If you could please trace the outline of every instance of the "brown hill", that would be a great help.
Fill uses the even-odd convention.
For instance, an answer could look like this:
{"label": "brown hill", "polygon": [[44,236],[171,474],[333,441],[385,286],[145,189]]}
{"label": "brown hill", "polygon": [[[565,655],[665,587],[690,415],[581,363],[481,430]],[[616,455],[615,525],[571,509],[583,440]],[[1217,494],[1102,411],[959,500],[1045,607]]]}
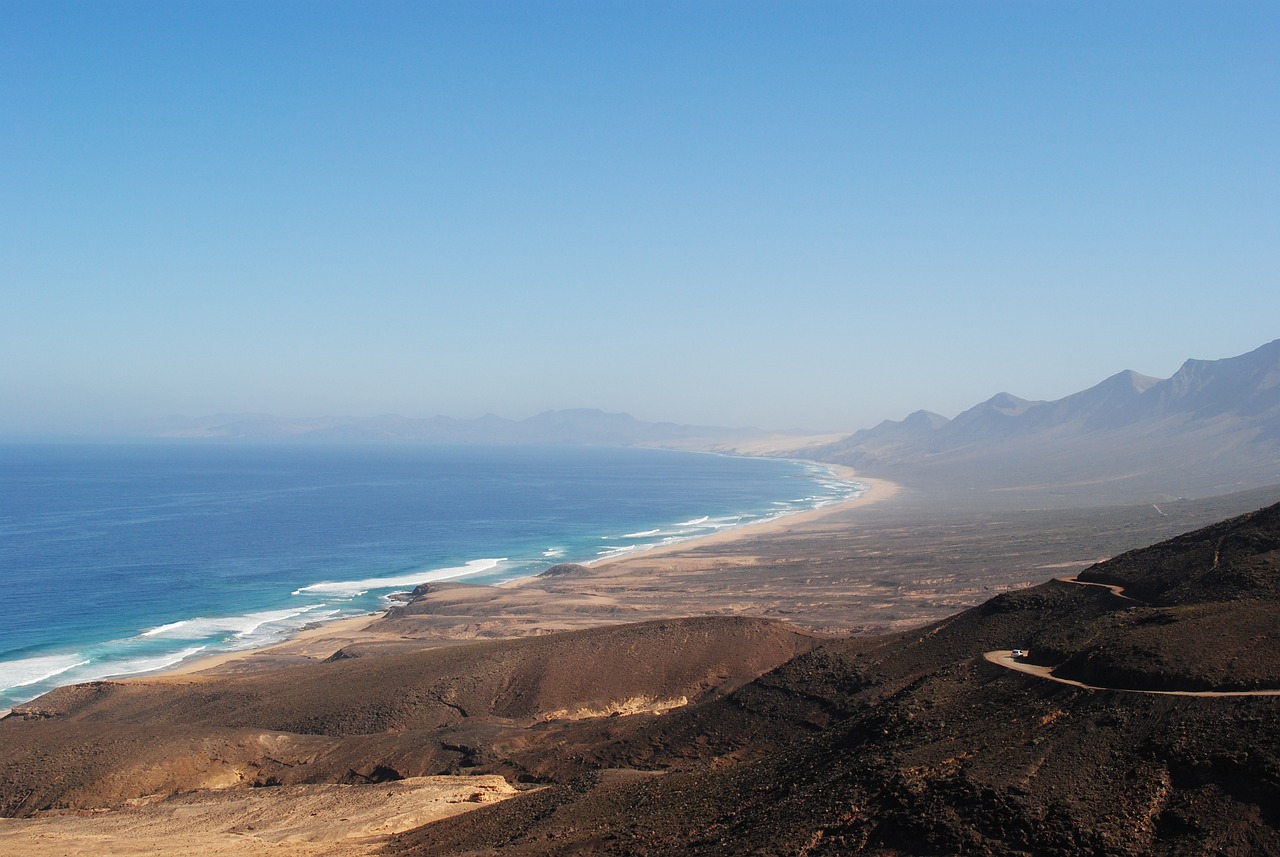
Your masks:
{"label": "brown hill", "polygon": [[[1075,582],[1055,581],[1002,596],[912,632],[822,642],[763,620],[709,619],[651,623],[408,654],[373,655],[277,672],[186,680],[98,683],[51,693],[0,723],[0,795],[10,815],[50,807],[107,807],[135,796],[241,784],[364,783],[430,773],[496,774],[542,788],[401,834],[383,849],[397,855],[728,854],[1280,854],[1280,696],[1174,697],[1136,690],[1280,688],[1280,551],[1279,505],[1095,565]],[[983,655],[1022,646],[1054,677],[1081,678],[1110,689],[1091,690],[1008,669]]]}
{"label": "brown hill", "polygon": [[1126,608],[1091,627],[1089,639],[1065,639],[1041,647],[1036,658],[1061,665],[1055,674],[1105,686],[1163,690],[1248,690],[1280,687],[1280,644],[1275,607],[1280,598],[1280,507],[1274,506],[1144,549],[1130,552],[1080,573],[1080,581],[1117,585],[1133,600]]}
{"label": "brown hill", "polygon": [[[1126,639],[1131,651],[1157,639],[1166,659],[1156,682],[1166,686],[1204,673],[1199,641],[1269,624],[1264,646],[1234,646],[1237,664],[1252,651],[1247,684],[1280,689],[1280,659],[1273,641],[1279,622],[1279,506],[1116,560],[1114,573],[1130,584],[1178,592],[1180,607],[1150,607],[1127,600],[1102,587],[1055,581],[997,599],[913,633],[828,643],[729,695],[657,718],[579,725],[556,774],[565,785],[402,835],[387,852],[397,854],[747,854],[1191,854],[1274,854],[1280,845],[1280,696],[1198,698],[1075,688],[1002,668],[981,658],[984,651],[1028,644],[1035,658],[1088,651],[1097,639]],[[622,765],[668,770],[665,776],[634,780],[599,774]],[[1177,584],[1167,569],[1177,559],[1196,584]],[[1224,539],[1233,546],[1213,559],[1213,546]],[[1089,576],[1107,578],[1111,563],[1102,563]],[[1140,621],[1153,610],[1163,611],[1154,623]]]}
{"label": "brown hill", "polygon": [[643,623],[557,635],[329,662],[250,675],[101,682],[62,688],[18,708],[0,723],[0,815],[20,815],[43,809],[105,806],[145,795],[230,786],[331,782],[365,782],[450,773],[472,766],[498,736],[546,721],[671,708],[730,691],[814,645],[816,638],[767,620],[725,617]]}

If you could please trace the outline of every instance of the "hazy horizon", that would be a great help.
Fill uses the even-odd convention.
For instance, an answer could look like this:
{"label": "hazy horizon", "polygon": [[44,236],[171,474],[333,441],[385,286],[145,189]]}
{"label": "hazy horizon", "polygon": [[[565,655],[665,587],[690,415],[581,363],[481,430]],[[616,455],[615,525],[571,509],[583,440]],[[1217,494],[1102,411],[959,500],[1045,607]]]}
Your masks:
{"label": "hazy horizon", "polygon": [[[309,432],[324,428],[359,427],[377,432],[385,429],[396,433],[401,419],[425,424],[440,419],[457,423],[482,425],[487,420],[495,418],[509,424],[533,423],[539,417],[568,415],[589,418],[630,417],[650,426],[678,421],[639,417],[625,411],[610,411],[589,407],[559,409],[547,409],[526,414],[500,414],[490,411],[475,415],[434,414],[429,417],[411,417],[390,413],[367,415],[339,414],[284,414],[264,412],[226,412],[211,414],[171,414],[139,419],[100,423],[91,431],[76,431],[73,427],[51,432],[0,432],[0,442],[48,439],[61,440],[105,440],[163,438],[199,439],[205,435],[193,432],[199,425],[219,430],[206,437],[213,439],[266,437],[286,438],[300,428],[309,439],[324,439],[325,435],[314,435]],[[758,426],[700,424],[702,428],[785,434],[796,436],[849,435],[874,425],[856,426],[830,431],[803,426],[762,427]],[[1131,370],[1120,370],[1073,394],[1100,385]],[[1026,401],[1051,403],[1055,400],[1018,396]],[[222,433],[232,427],[245,431],[245,435]],[[989,400],[1009,395],[1009,390],[991,394]],[[897,421],[909,415],[903,414],[879,421]],[[971,403],[963,410],[984,404],[988,399]],[[1167,379],[1146,376],[1153,384]],[[939,414],[948,421],[960,414]],[[1249,352],[1280,343],[1278,339]],[[411,434],[400,436],[401,440],[411,440]],[[399,435],[389,434],[381,439],[388,440]],[[377,434],[365,436],[367,440],[376,438]],[[469,442],[483,443],[487,441],[473,439]],[[622,436],[617,435],[618,442],[625,443]],[[917,408],[913,411],[927,411],[927,408]],[[1245,355],[1230,355],[1235,359]],[[693,423],[684,426],[699,427]]]}
{"label": "hazy horizon", "polygon": [[1029,399],[1057,400],[1125,369],[1166,379],[1187,359],[1232,358],[1273,340],[1280,253],[1280,175],[1273,152],[1280,127],[1280,8],[1268,3],[778,3],[238,2],[179,4],[145,2],[6,3],[0,37],[1,234],[0,435],[91,434],[125,422],[226,413],[522,419],[546,410],[589,408],[684,424],[850,432],[924,408],[950,417],[1002,390]]}

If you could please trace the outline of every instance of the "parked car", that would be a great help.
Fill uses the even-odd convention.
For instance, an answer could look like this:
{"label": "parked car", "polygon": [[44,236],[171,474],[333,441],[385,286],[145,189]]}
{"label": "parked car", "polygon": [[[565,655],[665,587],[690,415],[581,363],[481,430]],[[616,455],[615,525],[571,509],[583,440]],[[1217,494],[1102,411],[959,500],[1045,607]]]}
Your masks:
{"label": "parked car", "polygon": [[1011,658],[1026,658],[1029,654],[1028,650],[1019,648],[1011,649]]}

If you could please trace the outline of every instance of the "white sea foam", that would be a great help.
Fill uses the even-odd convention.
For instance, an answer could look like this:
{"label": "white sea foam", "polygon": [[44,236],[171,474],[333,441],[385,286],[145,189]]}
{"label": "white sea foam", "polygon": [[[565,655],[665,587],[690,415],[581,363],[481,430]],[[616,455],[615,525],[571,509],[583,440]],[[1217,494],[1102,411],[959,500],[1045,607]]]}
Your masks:
{"label": "white sea foam", "polygon": [[271,611],[249,614],[245,616],[246,622],[235,631],[236,637],[246,637],[257,631],[265,625],[282,623],[289,619],[301,616],[322,606],[316,603],[299,609]]}
{"label": "white sea foam", "polygon": [[743,516],[731,516],[733,517],[718,518],[713,520],[709,518],[704,519],[704,523],[700,526],[710,529],[722,529],[740,526],[744,521]]}
{"label": "white sea foam", "polygon": [[142,632],[140,636],[144,637],[161,636],[177,630],[188,624],[192,620],[181,620],[150,629]]}
{"label": "white sea foam", "polygon": [[677,525],[682,527],[689,526],[695,526],[703,524],[709,520],[709,516],[702,516],[702,517],[683,522]]}
{"label": "white sea foam", "polygon": [[107,678],[129,676],[160,670],[178,663],[205,650],[206,646],[201,645],[183,649],[179,651],[118,661],[105,661],[100,664],[96,663],[90,668],[73,676],[77,682],[95,681]]}
{"label": "white sea foam", "polygon": [[0,690],[29,686],[52,678],[91,662],[78,653],[66,655],[54,655],[40,656],[0,663]]}
{"label": "white sea foam", "polygon": [[633,545],[622,546],[597,552],[596,556],[603,559],[616,557],[642,550],[652,547],[652,545],[643,545],[631,544]]}
{"label": "white sea foam", "polygon": [[565,552],[562,548],[553,547],[543,551],[542,556],[548,558],[562,557]]}
{"label": "white sea foam", "polygon": [[657,535],[661,533],[661,529],[652,529],[649,530],[625,534],[620,538],[644,538]]}
{"label": "white sea foam", "polygon": [[169,652],[118,660],[89,658],[81,654],[39,656],[0,664],[0,690],[8,690],[41,684],[61,676],[66,676],[59,684],[71,682],[80,683],[114,677],[133,675],[163,669],[205,650],[206,646],[200,645]]}
{"label": "white sea foam", "polygon": [[[47,655],[0,663],[0,691],[39,685],[76,683],[138,674],[163,669],[206,650],[238,650],[260,646],[285,637],[308,624],[337,618],[343,611],[339,608],[328,608],[322,603],[287,609],[256,612],[233,617],[211,618],[201,617],[169,623],[142,632],[136,636],[94,645],[83,652],[60,655]],[[157,651],[157,646],[199,643],[175,649]]]}
{"label": "white sea foam", "polygon": [[202,617],[170,623],[142,632],[141,637],[167,639],[198,640],[226,633],[238,637],[248,637],[264,625],[280,623],[319,608],[324,605],[314,604],[303,607],[251,613],[229,617]]}
{"label": "white sea foam", "polygon": [[488,558],[468,561],[464,566],[427,570],[391,577],[382,577],[351,581],[324,582],[301,587],[291,594],[298,595],[305,593],[324,593],[354,597],[373,589],[410,588],[423,583],[471,575],[491,570],[507,560],[505,558]]}

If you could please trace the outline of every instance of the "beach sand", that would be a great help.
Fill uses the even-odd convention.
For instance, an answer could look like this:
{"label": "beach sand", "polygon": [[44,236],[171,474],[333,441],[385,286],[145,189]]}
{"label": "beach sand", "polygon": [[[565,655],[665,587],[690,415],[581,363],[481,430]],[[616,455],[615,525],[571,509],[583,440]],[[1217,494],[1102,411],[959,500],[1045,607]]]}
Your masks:
{"label": "beach sand", "polygon": [[555,575],[524,578],[501,586],[478,586],[452,580],[431,584],[424,594],[385,613],[327,623],[273,647],[201,658],[163,673],[169,676],[247,672],[320,661],[339,653],[372,654],[530,636],[630,622],[704,615],[752,616],[782,620],[814,633],[836,636],[892,632],[939,620],[1000,594],[1081,570],[1119,552],[1154,542],[1251,508],[1247,497],[1237,502],[1182,501],[1154,510],[1150,505],[1069,510],[990,510],[937,501],[930,493],[843,469],[838,476],[870,485],[870,490],[847,502],[603,561]]}
{"label": "beach sand", "polygon": [[[271,674],[274,668],[316,663],[339,653],[355,657],[659,619],[712,614],[780,619],[807,631],[841,635],[901,630],[941,619],[1007,591],[1079,572],[1095,561],[1255,507],[1193,502],[1090,510],[999,512],[933,504],[920,491],[845,473],[873,487],[855,501],[556,574],[491,588],[454,582],[433,583],[423,595],[382,615],[357,617],[312,628],[279,646],[192,661],[164,674],[123,682],[168,712],[172,696],[190,700],[228,674],[219,692],[249,684],[293,687],[311,671]],[[358,786],[327,784],[197,791],[130,806],[0,821],[0,853],[40,855],[89,853],[109,855],[180,854],[195,857],[249,853],[318,857],[375,854],[391,832],[508,797],[515,790],[498,779],[413,778]],[[400,658],[328,665],[323,673],[368,676]],[[224,752],[253,754],[253,735],[233,739]],[[16,735],[42,729],[43,720],[7,723]],[[602,650],[588,646],[585,665],[598,664]],[[720,653],[735,648],[722,642],[709,648]],[[304,735],[298,742],[340,740]],[[206,733],[201,728],[191,740],[200,747]],[[398,678],[387,685],[396,693],[405,685]],[[631,658],[624,644],[613,655]],[[295,692],[283,691],[282,709]],[[170,682],[198,687],[170,688]]]}
{"label": "beach sand", "polygon": [[320,623],[313,627],[306,628],[284,642],[259,648],[218,653],[189,659],[148,677],[152,679],[169,676],[187,676],[238,662],[249,663],[259,661],[276,665],[276,655],[286,655],[293,658],[307,660],[323,660],[345,646],[366,640],[363,630],[384,614],[370,613],[364,615]]}
{"label": "beach sand", "polygon": [[[416,601],[409,616],[401,608],[328,622],[304,630],[286,641],[260,648],[197,657],[146,678],[185,677],[203,673],[253,672],[326,659],[343,649],[390,651],[487,639],[526,636],[632,621],[712,614],[775,615],[757,582],[748,581],[752,558],[739,547],[779,536],[819,532],[824,521],[894,498],[901,488],[885,480],[859,476],[850,468],[830,465],[835,477],[869,486],[862,494],[839,503],[591,563],[589,575],[571,575],[555,578],[525,577],[494,587],[447,581],[431,585],[429,593]],[[742,589],[757,592],[751,599],[713,597],[705,588],[679,596],[661,586],[664,580],[685,575],[691,565],[738,569]],[[813,630],[830,630],[820,622]]]}
{"label": "beach sand", "polygon": [[183,857],[236,857],[246,854],[267,854],[282,857],[357,857],[379,853],[390,835],[509,798],[520,793],[498,775],[421,777],[380,784],[282,786],[266,789],[203,790],[153,803],[141,799],[130,806],[101,812],[51,813],[24,819],[0,818],[0,853],[32,857],[62,857],[70,853],[117,857],[144,855]]}
{"label": "beach sand", "polygon": [[[697,538],[656,547],[619,557],[588,563],[593,568],[600,568],[640,557],[649,559],[683,553],[693,549],[704,549],[743,540],[791,531],[856,508],[861,508],[893,498],[900,490],[900,486],[886,480],[859,476],[852,468],[836,465],[823,465],[830,467],[835,476],[846,481],[860,483],[867,486],[867,490],[857,496],[844,501],[815,509],[783,515],[764,521],[740,527],[727,529]],[[510,585],[520,585],[538,578],[523,578]]]}

